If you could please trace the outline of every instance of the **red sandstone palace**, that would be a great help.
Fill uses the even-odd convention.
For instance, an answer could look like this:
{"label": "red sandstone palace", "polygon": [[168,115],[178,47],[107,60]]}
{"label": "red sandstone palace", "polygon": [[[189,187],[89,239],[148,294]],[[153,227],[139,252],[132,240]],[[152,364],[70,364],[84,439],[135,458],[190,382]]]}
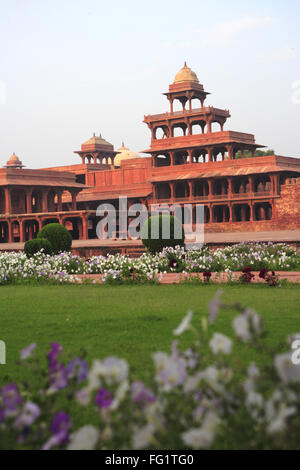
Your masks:
{"label": "red sandstone palace", "polygon": [[[263,147],[257,144],[253,135],[223,129],[230,115],[229,111],[205,106],[207,94],[194,72],[186,65],[178,72],[166,95],[171,110],[163,114],[145,116],[144,121],[151,131],[151,146],[143,152],[151,156],[141,157],[123,146],[116,152],[113,146],[100,136],[94,136],[82,145],[76,153],[82,162],[74,165],[35,170],[25,169],[18,157],[13,153],[4,168],[0,169],[0,243],[23,242],[34,237],[42,226],[50,222],[60,222],[70,230],[74,239],[86,240],[96,238],[96,209],[101,202],[108,202],[118,207],[118,196],[127,196],[129,205],[138,202],[147,204],[149,210],[153,204],[168,203],[205,205],[205,229],[206,233],[264,231],[274,231],[300,229],[300,159],[273,155],[267,156],[256,156],[256,150]],[[181,110],[174,111],[175,101],[180,102]],[[193,106],[197,99],[200,107]]]}

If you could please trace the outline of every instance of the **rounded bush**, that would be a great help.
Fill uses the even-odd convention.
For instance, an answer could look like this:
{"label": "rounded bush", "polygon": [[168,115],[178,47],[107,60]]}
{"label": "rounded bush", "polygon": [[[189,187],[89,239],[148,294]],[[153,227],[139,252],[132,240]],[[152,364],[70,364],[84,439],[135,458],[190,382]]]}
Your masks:
{"label": "rounded bush", "polygon": [[27,257],[31,257],[36,253],[42,250],[43,249],[45,254],[51,254],[52,252],[52,246],[50,242],[47,239],[43,238],[35,238],[37,239],[29,240],[27,241],[24,246],[24,251],[27,256]]}
{"label": "rounded bush", "polygon": [[51,223],[44,226],[38,234],[38,238],[45,238],[51,243],[52,247],[52,253],[57,254],[63,251],[70,251],[72,243],[72,237],[69,231],[62,225],[58,223]]}
{"label": "rounded bush", "polygon": [[[178,219],[171,215],[156,215],[158,216],[153,216],[148,219],[143,226],[141,232],[142,241],[144,245],[150,253],[154,254],[163,250],[163,248],[167,247],[184,246],[184,230],[182,224]],[[163,227],[170,227],[170,232],[165,234],[170,236],[163,239]]]}

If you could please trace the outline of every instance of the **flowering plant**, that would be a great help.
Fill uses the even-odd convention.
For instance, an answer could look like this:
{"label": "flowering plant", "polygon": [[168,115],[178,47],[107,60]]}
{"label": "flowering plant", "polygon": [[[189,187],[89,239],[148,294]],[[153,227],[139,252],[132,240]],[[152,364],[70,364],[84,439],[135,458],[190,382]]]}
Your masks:
{"label": "flowering plant", "polygon": [[[291,362],[291,352],[284,353],[271,349],[267,346],[263,321],[259,314],[252,309],[223,303],[222,292],[218,291],[215,298],[209,303],[209,315],[203,314],[199,320],[200,328],[196,328],[193,321],[198,314],[189,311],[175,330],[170,353],[160,351],[153,353],[154,375],[145,383],[132,376],[127,361],[114,357],[93,360],[89,366],[84,354],[72,360],[66,360],[62,346],[53,342],[47,355],[47,373],[43,369],[43,364],[35,357],[38,346],[34,343],[21,351],[19,367],[28,367],[30,373],[38,377],[38,381],[5,384],[0,391],[0,448],[7,449],[184,449],[232,448],[239,449],[285,449],[298,447],[300,426],[300,368]],[[243,364],[234,354],[238,343],[249,351],[258,352],[262,350],[269,355],[269,362],[260,368],[252,361]],[[220,311],[236,312],[232,322],[232,335],[226,336],[217,330],[217,321]],[[185,334],[190,334],[191,343],[188,349],[180,348],[179,338]],[[288,337],[289,348],[291,343],[298,335]]]}

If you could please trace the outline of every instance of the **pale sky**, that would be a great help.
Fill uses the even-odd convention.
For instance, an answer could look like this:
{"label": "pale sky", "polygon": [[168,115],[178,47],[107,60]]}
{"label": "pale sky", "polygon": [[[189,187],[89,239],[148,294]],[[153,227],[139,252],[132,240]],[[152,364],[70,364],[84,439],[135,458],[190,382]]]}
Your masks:
{"label": "pale sky", "polygon": [[175,0],[116,0],[112,1],[92,0],[0,0],[0,167],[14,151],[27,166],[32,168],[79,163],[81,159],[72,153],[95,132],[100,133],[118,149],[125,140],[125,145],[138,153],[150,146],[150,133],[143,121],[144,114],[160,113],[168,110],[168,102],[163,95],[186,59],[210,95],[207,104],[230,110],[232,116],[224,129],[254,133],[258,143],[275,149],[278,155],[300,157],[300,4],[299,0],[242,0],[189,1]]}

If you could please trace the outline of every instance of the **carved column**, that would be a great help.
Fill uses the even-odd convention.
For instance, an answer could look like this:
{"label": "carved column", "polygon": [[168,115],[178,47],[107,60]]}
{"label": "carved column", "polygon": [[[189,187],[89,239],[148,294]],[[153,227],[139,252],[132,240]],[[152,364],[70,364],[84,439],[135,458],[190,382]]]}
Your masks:
{"label": "carved column", "polygon": [[30,189],[28,190],[26,190],[26,213],[31,214],[32,212],[32,190]]}
{"label": "carved column", "polygon": [[4,188],[5,200],[5,212],[6,214],[10,214],[12,213],[11,198],[10,188],[6,187],[8,188]]}

